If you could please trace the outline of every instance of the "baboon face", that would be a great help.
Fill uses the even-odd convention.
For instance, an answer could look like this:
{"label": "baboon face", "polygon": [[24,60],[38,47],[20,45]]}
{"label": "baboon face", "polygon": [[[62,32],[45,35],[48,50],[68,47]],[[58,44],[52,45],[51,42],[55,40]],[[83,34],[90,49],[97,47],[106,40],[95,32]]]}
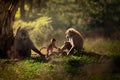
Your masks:
{"label": "baboon face", "polygon": [[69,38],[69,34],[67,32],[65,37],[68,38]]}
{"label": "baboon face", "polygon": [[68,30],[65,34],[67,39],[68,38],[70,37],[70,32]]}
{"label": "baboon face", "polygon": [[66,38],[69,38],[73,36],[74,35],[74,31],[69,29],[70,30],[68,30],[65,32]]}
{"label": "baboon face", "polygon": [[23,40],[28,39],[29,36],[27,31],[23,29],[22,28],[18,34],[18,37]]}

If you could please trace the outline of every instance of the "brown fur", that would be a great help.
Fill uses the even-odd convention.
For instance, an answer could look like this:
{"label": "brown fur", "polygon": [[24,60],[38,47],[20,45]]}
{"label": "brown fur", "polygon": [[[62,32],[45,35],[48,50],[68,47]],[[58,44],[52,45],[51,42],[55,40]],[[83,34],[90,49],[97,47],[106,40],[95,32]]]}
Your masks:
{"label": "brown fur", "polygon": [[[55,40],[54,38],[50,40],[50,45],[49,43],[48,47],[43,47],[39,50],[41,51],[41,50],[46,48],[47,50],[46,57],[48,57],[48,56],[53,54],[53,50],[54,48],[59,49],[56,45],[55,42],[56,42],[56,38]],[[55,52],[54,51],[54,53],[55,53]],[[57,52],[56,51],[56,53],[57,53]]]}
{"label": "brown fur", "polygon": [[67,50],[65,49],[70,50],[71,46],[70,42],[66,41],[65,41],[61,48],[60,47],[61,51]]}
{"label": "brown fur", "polygon": [[15,50],[14,53],[14,57],[17,58],[18,58],[19,55],[22,59],[23,58],[30,57],[31,55],[31,49],[40,55],[41,55],[42,58],[44,58],[44,56],[34,45],[32,41],[29,37],[29,35],[27,31],[28,30],[22,29],[20,29],[20,26],[17,30],[17,32],[15,36],[14,49]]}
{"label": "brown fur", "polygon": [[71,49],[70,49],[67,54],[68,56],[70,52],[71,54],[71,50],[72,52],[75,48],[79,53],[83,48],[83,38],[80,32],[79,33],[76,29],[72,28],[70,28],[66,30],[65,35],[66,33],[66,38],[68,39],[68,43],[69,41],[71,45]]}

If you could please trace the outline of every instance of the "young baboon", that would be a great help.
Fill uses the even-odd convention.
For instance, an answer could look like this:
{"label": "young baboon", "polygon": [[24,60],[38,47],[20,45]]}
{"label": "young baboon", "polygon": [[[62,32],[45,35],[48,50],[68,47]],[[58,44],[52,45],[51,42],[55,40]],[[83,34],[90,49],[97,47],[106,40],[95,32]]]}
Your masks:
{"label": "young baboon", "polygon": [[30,57],[31,55],[31,49],[40,55],[41,55],[42,58],[44,58],[44,55],[35,47],[33,43],[29,37],[29,35],[27,31],[28,30],[22,29],[19,27],[15,36],[14,47],[14,51],[15,49],[14,54],[15,58],[16,56],[20,56],[22,58]]}
{"label": "young baboon", "polygon": [[71,47],[70,49],[67,53],[68,56],[71,52],[71,51],[75,49],[79,52],[83,49],[83,38],[80,32],[79,33],[76,29],[72,28],[70,28],[66,30],[65,35],[66,33],[66,37],[68,40],[69,43],[70,41]]}
{"label": "young baboon", "polygon": [[[47,57],[53,53],[53,49],[55,48],[59,50],[60,49],[56,46],[55,41],[56,43],[56,39],[52,38],[49,45],[48,44],[46,56]],[[44,46],[43,48],[45,48]],[[42,48],[41,47],[41,49],[42,49]]]}
{"label": "young baboon", "polygon": [[64,43],[59,50],[59,53],[63,53],[62,54],[67,52],[63,50],[68,50],[69,51],[70,50],[72,46],[71,46],[70,42],[66,41]]}
{"label": "young baboon", "polygon": [[65,49],[70,50],[72,46],[71,46],[70,42],[67,41],[66,40],[60,49],[62,51],[67,50]]}

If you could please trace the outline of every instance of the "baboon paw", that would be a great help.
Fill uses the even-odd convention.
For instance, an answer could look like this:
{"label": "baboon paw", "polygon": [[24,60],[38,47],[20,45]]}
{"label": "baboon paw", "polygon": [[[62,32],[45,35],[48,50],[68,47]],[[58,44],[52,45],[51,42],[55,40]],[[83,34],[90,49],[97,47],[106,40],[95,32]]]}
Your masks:
{"label": "baboon paw", "polygon": [[69,55],[69,52],[66,54]]}

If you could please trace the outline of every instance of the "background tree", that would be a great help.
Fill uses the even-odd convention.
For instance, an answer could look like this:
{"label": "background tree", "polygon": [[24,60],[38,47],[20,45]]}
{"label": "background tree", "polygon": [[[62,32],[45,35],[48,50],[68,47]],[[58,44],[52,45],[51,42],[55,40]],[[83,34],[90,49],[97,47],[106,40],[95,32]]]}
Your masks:
{"label": "background tree", "polygon": [[29,10],[28,14],[32,13],[33,4],[33,0],[29,0]]}
{"label": "background tree", "polygon": [[120,8],[119,10],[120,6],[120,1],[114,0],[95,0],[97,1],[93,0],[82,0],[78,1],[76,0],[77,4],[79,4],[80,10],[80,12],[86,20],[91,19],[90,24],[91,22],[92,26],[99,26],[97,25],[106,27],[109,26],[116,26],[114,25],[118,26],[120,21],[120,17],[119,12],[120,14]]}
{"label": "background tree", "polygon": [[21,3],[20,8],[20,15],[21,19],[23,19],[24,21],[25,17],[25,9],[24,8],[25,4],[25,0],[21,0],[22,5]]}

